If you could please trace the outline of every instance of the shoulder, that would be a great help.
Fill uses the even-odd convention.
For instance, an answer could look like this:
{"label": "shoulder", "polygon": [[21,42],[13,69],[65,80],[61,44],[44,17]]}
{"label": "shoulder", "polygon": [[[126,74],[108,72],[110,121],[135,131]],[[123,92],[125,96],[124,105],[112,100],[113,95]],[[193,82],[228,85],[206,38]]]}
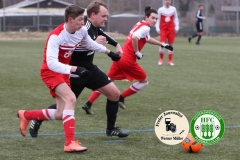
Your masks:
{"label": "shoulder", "polygon": [[142,34],[140,35],[144,34],[144,35],[149,33],[150,29],[150,27],[146,25],[141,25],[138,30],[136,30],[137,35],[138,34]]}
{"label": "shoulder", "polygon": [[64,23],[58,26],[54,29],[51,31],[49,35],[57,35],[61,34],[64,29]]}
{"label": "shoulder", "polygon": [[158,12],[161,12],[164,8],[164,6],[160,6],[162,7],[159,7]]}
{"label": "shoulder", "polygon": [[91,22],[87,20],[85,23],[85,25],[88,31],[90,29],[92,25]]}
{"label": "shoulder", "polygon": [[172,6],[170,6],[170,10],[175,11],[177,11],[176,7]]}
{"label": "shoulder", "polygon": [[86,26],[82,26],[77,32],[79,34],[88,34],[88,30]]}
{"label": "shoulder", "polygon": [[65,32],[63,31],[65,31],[64,27],[64,23],[60,25],[54,29],[50,32],[47,39],[49,43],[49,38],[50,40],[50,42],[55,42],[60,41],[62,36]]}
{"label": "shoulder", "polygon": [[144,31],[148,31],[146,32],[150,31],[150,27],[146,25],[143,25],[140,29]]}
{"label": "shoulder", "polygon": [[85,39],[88,34],[87,28],[84,26],[83,26],[73,34],[72,33],[71,37],[75,37],[77,39]]}

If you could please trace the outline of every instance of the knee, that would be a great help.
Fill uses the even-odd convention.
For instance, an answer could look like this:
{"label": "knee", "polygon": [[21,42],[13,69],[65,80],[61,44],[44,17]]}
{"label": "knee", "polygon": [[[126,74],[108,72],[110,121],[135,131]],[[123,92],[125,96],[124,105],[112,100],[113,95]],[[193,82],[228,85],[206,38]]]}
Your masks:
{"label": "knee", "polygon": [[112,91],[110,95],[108,97],[109,100],[114,101],[118,101],[120,96],[120,92],[117,88],[116,90]]}
{"label": "knee", "polygon": [[76,104],[76,99],[75,95],[71,95],[73,96],[70,96],[66,98],[66,102],[65,103],[67,108],[72,109],[74,109]]}

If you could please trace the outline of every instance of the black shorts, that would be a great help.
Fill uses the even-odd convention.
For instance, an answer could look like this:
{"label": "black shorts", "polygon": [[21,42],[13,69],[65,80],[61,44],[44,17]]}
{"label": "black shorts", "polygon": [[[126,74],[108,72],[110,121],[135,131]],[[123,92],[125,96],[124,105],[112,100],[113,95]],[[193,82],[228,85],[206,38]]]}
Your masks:
{"label": "black shorts", "polygon": [[95,65],[94,65],[90,72],[90,74],[86,77],[75,77],[71,76],[70,78],[71,88],[75,95],[78,97],[85,87],[86,87],[92,90],[96,90],[112,82],[108,76]]}
{"label": "black shorts", "polygon": [[197,20],[196,25],[197,32],[203,32],[203,23],[202,22],[198,22]]}

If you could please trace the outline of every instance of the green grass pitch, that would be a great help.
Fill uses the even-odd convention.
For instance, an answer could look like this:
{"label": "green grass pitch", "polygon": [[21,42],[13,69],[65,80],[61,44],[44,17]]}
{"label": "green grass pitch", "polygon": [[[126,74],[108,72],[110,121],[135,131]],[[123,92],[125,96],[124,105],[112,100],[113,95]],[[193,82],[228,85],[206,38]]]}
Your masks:
{"label": "green grass pitch", "polygon": [[[95,115],[89,116],[81,109],[81,105],[86,101],[91,91],[86,88],[78,99],[75,113],[76,121],[76,132],[81,133],[76,135],[76,139],[80,140],[83,145],[88,147],[88,151],[81,154],[71,154],[63,152],[63,148],[64,140],[62,122],[57,121],[47,122],[43,123],[40,130],[40,136],[34,139],[29,136],[24,138],[20,136],[18,119],[16,115],[19,109],[41,109],[47,107],[55,102],[51,97],[48,90],[41,80],[39,74],[39,70],[43,55],[44,40],[37,40],[0,41],[0,78],[1,82],[0,89],[0,100],[1,104],[0,119],[0,136],[1,146],[0,155],[1,159],[12,160],[26,160],[30,159],[39,160],[72,160],[79,159],[84,160],[101,159],[106,160],[110,159],[143,160],[173,160],[177,159],[186,160],[206,160],[213,159],[235,160],[239,159],[240,119],[240,70],[239,65],[240,61],[239,38],[211,38],[203,37],[201,41],[201,45],[195,45],[195,38],[190,45],[186,38],[179,37],[174,45],[175,51],[174,60],[175,66],[171,67],[167,65],[167,54],[165,54],[165,60],[163,66],[158,66],[157,63],[159,58],[158,47],[147,44],[142,51],[144,55],[143,59],[138,61],[148,74],[149,85],[137,94],[125,99],[127,110],[119,109],[117,124],[124,130],[130,130],[129,138],[121,139],[105,136],[106,121],[105,106],[106,97],[102,96],[94,103],[93,108]],[[165,144],[158,140],[155,134],[154,129],[155,120],[162,112],[171,109],[178,110],[184,114],[190,122],[192,117],[199,111],[205,109],[210,109],[216,111],[223,117],[226,126],[238,126],[235,128],[227,128],[223,137],[217,144],[209,146],[203,146],[203,148],[199,153],[195,154],[186,153],[180,144],[172,146]],[[96,53],[94,61],[103,71],[107,72],[111,62],[110,58],[103,54]],[[121,91],[125,90],[132,83],[121,81],[115,81],[115,83]],[[123,40],[118,41],[123,45]]]}

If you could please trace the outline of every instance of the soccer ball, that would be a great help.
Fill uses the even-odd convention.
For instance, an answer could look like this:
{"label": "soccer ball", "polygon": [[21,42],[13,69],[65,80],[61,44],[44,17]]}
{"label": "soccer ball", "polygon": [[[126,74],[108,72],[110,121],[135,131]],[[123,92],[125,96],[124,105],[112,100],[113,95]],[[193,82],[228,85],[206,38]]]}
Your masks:
{"label": "soccer ball", "polygon": [[195,153],[199,152],[202,148],[202,144],[201,144],[196,141],[195,140],[192,136],[191,133],[189,133],[186,138],[182,141],[182,146],[186,152],[193,153]]}

